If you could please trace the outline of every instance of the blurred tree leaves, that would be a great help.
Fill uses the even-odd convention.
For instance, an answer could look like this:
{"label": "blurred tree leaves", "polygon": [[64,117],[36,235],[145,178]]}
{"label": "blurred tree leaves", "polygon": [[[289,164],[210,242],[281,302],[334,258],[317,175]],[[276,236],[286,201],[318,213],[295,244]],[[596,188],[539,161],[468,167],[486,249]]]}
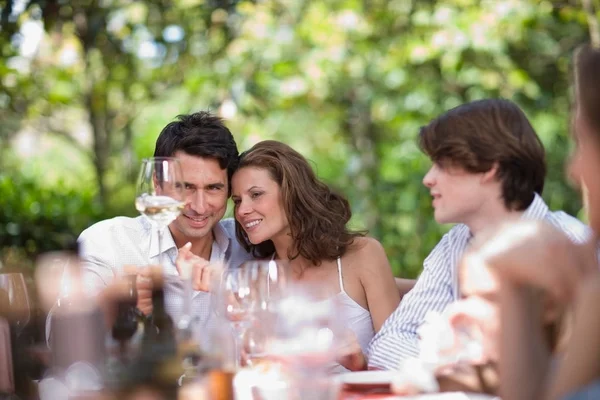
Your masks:
{"label": "blurred tree leaves", "polygon": [[[5,121],[0,138],[13,139],[20,127],[33,125],[38,133],[62,137],[65,152],[76,151],[88,160],[92,182],[77,162],[69,161],[69,174],[82,173],[80,190],[68,193],[88,205],[70,204],[74,212],[92,219],[103,214],[89,209],[94,193],[104,215],[131,212],[132,184],[139,157],[151,155],[158,131],[177,114],[208,107],[227,118],[241,150],[267,137],[285,141],[307,156],[322,178],[349,195],[355,215],[352,225],[367,229],[383,243],[397,275],[413,276],[419,272],[423,259],[447,229],[433,222],[429,196],[420,183],[429,163],[414,143],[420,126],[447,109],[477,98],[503,96],[518,102],[530,117],[548,151],[549,175],[544,196],[551,206],[576,214],[581,208],[578,195],[566,184],[562,167],[569,148],[569,68],[573,48],[588,40],[590,15],[597,14],[574,1],[494,0],[310,0],[218,1],[214,0],[86,1],[33,0],[21,2],[11,1],[2,10],[0,86],[0,112]],[[43,23],[43,40],[38,49],[24,57],[24,31]],[[27,209],[12,207],[1,224],[27,222]],[[65,208],[67,224],[60,229],[76,233],[82,226],[68,218],[69,210]],[[24,184],[20,191],[31,191],[36,198],[36,184]],[[9,8],[19,3],[25,6],[17,13]],[[57,193],[68,188],[56,184]]]}
{"label": "blurred tree leaves", "polygon": [[0,255],[0,265],[3,261],[8,266],[8,260],[11,256],[10,248],[16,251],[21,255],[21,261],[32,260],[40,253],[55,250],[64,249],[76,240],[79,232],[95,221],[106,216],[101,206],[96,200],[93,192],[70,188],[65,188],[60,182],[49,188],[40,186],[38,182],[25,176],[10,176],[4,173],[0,173],[0,196],[2,203],[0,210],[0,237],[3,251]]}

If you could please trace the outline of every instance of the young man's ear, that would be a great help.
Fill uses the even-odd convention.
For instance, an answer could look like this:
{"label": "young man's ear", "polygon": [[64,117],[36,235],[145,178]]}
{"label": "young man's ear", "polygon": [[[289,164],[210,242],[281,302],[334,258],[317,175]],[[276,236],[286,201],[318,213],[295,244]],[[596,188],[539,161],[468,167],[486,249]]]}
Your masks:
{"label": "young man's ear", "polygon": [[483,173],[481,180],[481,183],[487,183],[492,182],[497,179],[496,175],[498,171],[499,167],[498,163],[496,161],[492,166],[487,172]]}

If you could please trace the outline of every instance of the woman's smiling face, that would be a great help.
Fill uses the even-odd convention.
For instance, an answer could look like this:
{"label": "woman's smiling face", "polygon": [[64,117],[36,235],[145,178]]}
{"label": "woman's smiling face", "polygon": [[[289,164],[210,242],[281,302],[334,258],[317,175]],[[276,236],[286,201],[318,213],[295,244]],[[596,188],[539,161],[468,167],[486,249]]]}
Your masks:
{"label": "woman's smiling face", "polygon": [[289,232],[289,225],[282,202],[281,189],[278,183],[274,180],[266,169],[248,166],[242,168],[235,172],[232,178],[232,198],[235,207],[234,211],[236,219],[244,230],[250,242],[255,245],[275,238]]}

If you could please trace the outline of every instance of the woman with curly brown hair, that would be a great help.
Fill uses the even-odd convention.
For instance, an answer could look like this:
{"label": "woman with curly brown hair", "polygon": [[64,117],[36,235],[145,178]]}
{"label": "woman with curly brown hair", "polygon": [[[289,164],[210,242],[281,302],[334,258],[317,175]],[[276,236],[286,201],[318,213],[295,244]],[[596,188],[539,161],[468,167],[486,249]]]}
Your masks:
{"label": "woman with curly brown hair", "polygon": [[[367,237],[361,232],[349,230],[346,226],[351,216],[350,206],[346,198],[335,192],[318,178],[305,158],[285,143],[270,140],[258,143],[240,156],[239,166],[232,178],[232,198],[235,206],[236,234],[241,244],[257,258],[271,258],[288,260],[294,278],[302,282],[323,284],[329,297],[338,300],[346,327],[353,332],[364,354],[372,337],[398,305],[400,298],[385,251],[377,240]],[[341,364],[350,369],[362,369],[367,366],[364,357],[352,357],[340,360]]]}

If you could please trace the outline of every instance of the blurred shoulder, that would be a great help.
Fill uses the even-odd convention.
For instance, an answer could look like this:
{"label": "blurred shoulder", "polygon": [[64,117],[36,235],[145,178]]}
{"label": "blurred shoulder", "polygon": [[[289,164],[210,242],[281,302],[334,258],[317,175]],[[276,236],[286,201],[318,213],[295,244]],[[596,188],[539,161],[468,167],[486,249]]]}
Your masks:
{"label": "blurred shoulder", "polygon": [[586,303],[594,307],[600,302],[600,274],[596,274],[591,277],[584,280],[582,283],[577,295],[580,301],[581,302]]}
{"label": "blurred shoulder", "polygon": [[565,233],[574,243],[582,243],[589,239],[592,233],[591,229],[588,226],[578,219],[562,211],[556,211],[548,213],[545,219],[548,222]]}

